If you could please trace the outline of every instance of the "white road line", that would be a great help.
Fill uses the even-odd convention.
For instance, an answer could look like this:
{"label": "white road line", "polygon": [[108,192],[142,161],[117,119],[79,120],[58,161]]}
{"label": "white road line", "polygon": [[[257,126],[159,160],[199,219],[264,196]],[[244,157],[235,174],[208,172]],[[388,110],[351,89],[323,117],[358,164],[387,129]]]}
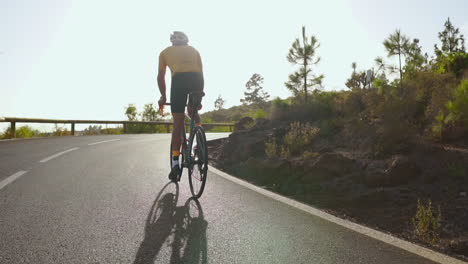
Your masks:
{"label": "white road line", "polygon": [[78,149],[80,148],[76,147],[74,148],[73,148],[63,151],[48,157],[44,159],[39,161],[39,162],[44,163],[59,156]]}
{"label": "white road line", "polygon": [[26,171],[19,171],[14,174],[8,177],[2,181],[0,183],[0,190],[6,186],[20,177],[26,173],[28,172]]}
{"label": "white road line", "polygon": [[398,238],[394,237],[390,235],[337,217],[310,206],[282,196],[254,185],[230,175],[215,168],[210,166],[210,171],[224,178],[263,195],[291,206],[303,211],[344,227],[394,246],[428,259],[438,263],[451,264],[457,264],[468,263],[443,254]]}
{"label": "white road line", "polygon": [[111,139],[113,140],[109,140],[97,142],[88,144],[88,146],[95,145],[103,143],[111,142],[115,141],[119,141],[121,139]]}

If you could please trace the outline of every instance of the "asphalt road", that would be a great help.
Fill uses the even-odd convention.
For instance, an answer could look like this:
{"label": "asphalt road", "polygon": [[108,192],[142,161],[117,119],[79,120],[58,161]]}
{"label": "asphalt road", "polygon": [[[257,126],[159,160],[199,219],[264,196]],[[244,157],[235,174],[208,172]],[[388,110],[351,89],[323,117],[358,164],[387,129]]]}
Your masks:
{"label": "asphalt road", "polygon": [[[207,186],[199,203],[191,199],[186,172],[179,186],[168,183],[168,147],[170,140],[167,134],[152,135],[127,135],[55,138],[9,141],[0,141],[0,183],[14,175],[19,178],[0,188],[0,263],[434,263],[428,260],[393,246],[355,232],[267,197],[209,172]],[[213,139],[226,135],[212,134],[207,137]]]}

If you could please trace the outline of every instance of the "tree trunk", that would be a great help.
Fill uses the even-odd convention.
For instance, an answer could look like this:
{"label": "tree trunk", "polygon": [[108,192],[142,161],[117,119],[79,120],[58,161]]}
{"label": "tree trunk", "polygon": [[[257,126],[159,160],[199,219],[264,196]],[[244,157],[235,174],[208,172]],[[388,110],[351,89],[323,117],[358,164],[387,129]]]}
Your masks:
{"label": "tree trunk", "polygon": [[[304,102],[307,103],[307,56],[305,53],[303,54],[304,64]],[[302,29],[303,40],[303,44],[304,52],[305,50],[307,46],[306,36],[305,31],[305,26],[303,26]]]}
{"label": "tree trunk", "polygon": [[401,60],[401,50],[399,53],[399,63],[400,79],[400,88],[402,88],[402,75]]}
{"label": "tree trunk", "polygon": [[304,58],[304,93],[305,103],[307,103],[307,65],[306,58]]}

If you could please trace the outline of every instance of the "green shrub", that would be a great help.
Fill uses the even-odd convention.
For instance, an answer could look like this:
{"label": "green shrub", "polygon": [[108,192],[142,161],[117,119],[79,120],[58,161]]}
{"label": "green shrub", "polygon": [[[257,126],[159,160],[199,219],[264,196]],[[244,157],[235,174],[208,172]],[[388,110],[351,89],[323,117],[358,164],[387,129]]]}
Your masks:
{"label": "green shrub", "polygon": [[0,135],[0,139],[7,139],[11,138],[11,128],[9,127],[5,129]]}
{"label": "green shrub", "polygon": [[22,126],[16,129],[16,137],[19,138],[26,138],[37,137],[41,136],[41,132],[40,131],[29,126],[25,125],[26,126]]}
{"label": "green shrub", "polygon": [[272,101],[271,108],[271,119],[274,120],[282,120],[288,114],[290,106],[290,100],[284,99],[286,100],[281,99],[278,97]]}
{"label": "green shrub", "polygon": [[448,122],[455,122],[460,121],[468,126],[468,80],[462,80],[460,84],[456,88],[453,93],[453,100],[447,101],[446,107],[449,113],[448,114],[445,121]]}
{"label": "green shrub", "polygon": [[[38,137],[42,136],[42,133],[38,130],[31,127],[27,125],[26,125],[16,128],[15,135],[16,138],[25,138]],[[11,138],[11,128],[7,128],[0,136],[0,139],[6,139]]]}
{"label": "green shrub", "polygon": [[437,115],[439,115],[441,111],[446,112],[446,103],[453,98],[453,90],[459,82],[453,75],[447,74],[441,75],[428,72],[430,73],[419,74],[417,79],[413,80],[414,84],[408,88],[414,90],[419,101],[425,104],[424,115],[425,116],[424,121],[430,124],[434,121]]}
{"label": "green shrub", "polygon": [[363,91],[359,90],[348,92],[344,95],[343,103],[342,101],[343,114],[348,115],[355,115],[362,112],[365,108],[365,105],[363,101]]}
{"label": "green shrub", "polygon": [[205,131],[208,132],[218,132],[216,133],[225,132],[231,132],[231,130],[229,126],[213,126],[211,127],[208,126],[204,127]]}
{"label": "green shrub", "polygon": [[462,80],[460,84],[453,90],[453,94],[452,99],[448,101],[445,105],[445,109],[441,109],[435,117],[431,127],[432,136],[438,139],[442,139],[444,130],[450,127],[461,127],[465,129],[468,125],[468,80]]}
{"label": "green shrub", "polygon": [[399,122],[395,120],[395,122],[388,122],[384,124],[377,129],[377,133],[378,137],[374,145],[375,154],[385,156],[397,153],[406,151],[410,145],[408,143],[411,137],[416,134],[414,127],[409,124],[405,122]]}
{"label": "green shrub", "polygon": [[271,119],[276,120],[293,121],[308,122],[330,118],[331,118],[341,109],[336,105],[342,97],[341,92],[314,92],[310,97],[308,103],[302,103],[302,100],[288,99],[284,100],[277,98],[273,100],[271,114]]}
{"label": "green shrub", "polygon": [[273,158],[279,156],[283,158],[288,158],[294,155],[300,154],[304,149],[307,145],[311,144],[313,139],[320,133],[320,128],[314,127],[307,123],[303,124],[298,122],[291,123],[287,132],[282,138],[282,143],[278,143],[277,140],[273,138],[265,142],[264,149],[265,153],[269,158]]}
{"label": "green shrub", "polygon": [[55,123],[55,127],[53,132],[52,133],[53,136],[66,136],[71,134],[66,127],[59,126],[56,124]]}
{"label": "green shrub", "polygon": [[451,53],[447,55],[443,55],[443,54],[438,58],[436,63],[435,66],[435,72],[443,74],[444,73],[452,73],[456,75],[456,76],[460,76],[466,68],[467,70],[468,68],[468,53],[462,52],[459,52],[455,53]]}
{"label": "green shrub", "polygon": [[203,123],[208,123],[204,120],[209,120],[212,122],[236,122],[245,117],[251,117],[255,119],[258,118],[262,118],[266,117],[270,115],[269,111],[271,110],[271,102],[266,102],[266,103],[235,106],[227,109],[223,109],[211,111],[201,114],[201,116]]}
{"label": "green shrub", "polygon": [[83,131],[83,135],[97,135],[101,134],[101,131],[102,127],[98,125],[89,125],[87,129],[86,127]]}
{"label": "green shrub", "polygon": [[[204,126],[205,132],[230,132],[231,130],[229,126]],[[202,123],[202,124],[206,124],[215,123],[210,117],[201,115]]]}
{"label": "green shrub", "polygon": [[270,141],[265,142],[265,154],[266,154],[268,158],[273,158],[277,157],[277,148],[276,140],[274,139],[268,140]]}
{"label": "green shrub", "polygon": [[288,148],[288,147],[283,145],[282,147],[281,145],[281,154],[280,152],[281,157],[286,158],[286,159],[291,157],[291,152]]}
{"label": "green shrub", "polygon": [[320,121],[319,125],[320,131],[320,136],[325,137],[330,137],[335,135],[339,130],[339,129],[343,127],[343,120],[340,118],[334,118],[330,119],[327,119]]}
{"label": "green shrub", "polygon": [[166,129],[165,125],[142,124],[130,124],[128,125],[127,126],[127,132],[125,133],[131,133],[135,134],[142,133],[166,133]]}
{"label": "green shrub", "polygon": [[310,144],[314,138],[318,135],[320,129],[316,127],[312,127],[311,125],[307,123],[303,124],[298,122],[291,123],[288,131],[283,138],[284,153],[288,153],[288,155],[294,155],[298,154],[303,151],[304,147]]}
{"label": "green shrub", "polygon": [[440,223],[442,218],[440,208],[439,206],[438,209],[437,216],[433,209],[431,200],[428,200],[427,205],[422,204],[418,198],[417,204],[417,208],[416,215],[412,218],[412,222],[414,229],[415,234],[420,240],[434,245],[438,241],[439,237],[438,234],[438,230],[441,225]]}
{"label": "green shrub", "polygon": [[123,134],[123,127],[118,127],[114,128],[105,128],[101,130],[102,135],[103,134],[116,135]]}
{"label": "green shrub", "polygon": [[374,79],[372,83],[372,87],[378,91],[378,93],[382,93],[386,91],[391,88],[387,79],[377,78],[375,79]]}
{"label": "green shrub", "polygon": [[253,118],[256,119],[261,118],[265,118],[266,116],[266,115],[265,111],[264,111],[260,109],[254,112],[256,113],[253,114]]}
{"label": "green shrub", "polygon": [[214,123],[215,123],[212,118],[209,117],[204,115],[201,115],[201,121],[203,124]]}
{"label": "green shrub", "polygon": [[431,128],[432,134],[433,137],[439,139],[443,138],[442,137],[442,130],[443,132],[445,122],[444,121],[445,119],[444,114],[441,110],[438,115],[435,118],[435,122],[433,122],[433,124]]}

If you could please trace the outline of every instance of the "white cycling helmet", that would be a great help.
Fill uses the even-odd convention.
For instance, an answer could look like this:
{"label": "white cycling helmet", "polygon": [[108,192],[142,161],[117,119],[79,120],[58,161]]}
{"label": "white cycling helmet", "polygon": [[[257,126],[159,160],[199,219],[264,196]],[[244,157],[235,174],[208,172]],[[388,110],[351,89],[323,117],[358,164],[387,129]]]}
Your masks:
{"label": "white cycling helmet", "polygon": [[171,33],[170,40],[174,45],[184,45],[188,43],[188,38],[186,34],[180,31],[174,31],[172,35]]}

